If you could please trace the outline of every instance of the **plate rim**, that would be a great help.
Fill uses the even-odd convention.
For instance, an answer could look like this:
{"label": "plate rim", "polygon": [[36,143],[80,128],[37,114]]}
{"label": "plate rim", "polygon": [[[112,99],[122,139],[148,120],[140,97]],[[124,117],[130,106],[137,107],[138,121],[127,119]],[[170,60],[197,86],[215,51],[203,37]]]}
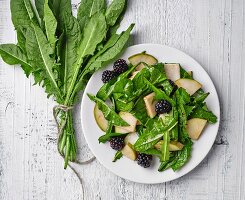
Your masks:
{"label": "plate rim", "polygon": [[211,78],[207,72],[202,66],[202,65],[198,63],[195,59],[183,51],[176,48],[165,45],[154,43],[140,43],[142,44],[138,44],[127,47],[122,54],[124,54],[128,49],[148,46],[158,46],[161,48],[168,48],[183,54],[191,59],[203,69],[207,75],[209,79],[209,80],[213,86],[214,90],[213,92],[217,99],[218,105],[217,112],[219,113],[216,113],[217,117],[217,131],[215,132],[215,136],[210,143],[211,144],[207,152],[194,166],[190,167],[188,171],[187,172],[182,174],[177,177],[169,178],[168,180],[156,181],[152,181],[144,182],[135,180],[128,178],[123,177],[120,175],[116,173],[103,163],[95,154],[93,148],[90,143],[89,143],[86,135],[84,131],[83,117],[82,115],[84,107],[85,98],[87,98],[87,93],[88,85],[90,84],[93,74],[90,78],[83,92],[82,98],[81,101],[82,101],[80,110],[81,114],[81,118],[82,134],[83,134],[87,144],[89,148],[101,165],[114,174],[119,177],[133,182],[144,184],[158,184],[167,182],[179,179],[180,178],[194,170],[207,156],[212,148],[217,137],[220,127],[220,116],[221,110],[219,96],[216,88]]}

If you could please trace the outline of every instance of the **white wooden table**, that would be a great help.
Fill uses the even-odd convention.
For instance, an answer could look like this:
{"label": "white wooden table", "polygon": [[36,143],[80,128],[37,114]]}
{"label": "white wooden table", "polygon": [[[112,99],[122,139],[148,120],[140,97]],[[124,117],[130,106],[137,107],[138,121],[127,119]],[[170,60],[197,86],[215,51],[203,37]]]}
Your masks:
{"label": "white wooden table", "polygon": [[[96,161],[83,167],[75,166],[83,178],[85,190],[84,200],[100,199],[105,200],[137,199],[144,200],[148,199],[187,200],[217,200],[221,199],[234,200],[245,200],[245,149],[244,128],[245,115],[245,0],[129,0],[128,7],[122,26],[123,29],[132,22],[136,23],[131,42],[135,44],[144,43],[159,43],[175,47],[187,53],[197,60],[207,71],[213,80],[218,91],[221,105],[221,124],[217,139],[211,151],[207,157],[195,170],[181,178],[172,182],[154,185],[148,185],[138,184],[119,178],[107,170]],[[33,86],[33,80],[27,79],[19,67],[11,67],[0,61],[0,200],[34,199],[41,200],[45,199],[52,200],[75,200],[82,199],[81,189],[78,180],[69,168],[64,171],[63,166],[63,161],[59,156],[56,149],[56,129],[52,114],[52,108],[55,104],[51,99],[47,99],[43,89],[38,86]],[[15,34],[11,22],[9,0],[0,0],[0,43],[15,42]],[[87,159],[91,154],[82,135],[80,124],[80,106],[78,105],[75,112],[78,137],[82,144],[79,144],[80,158]],[[73,4],[74,12],[77,7],[78,0]]]}

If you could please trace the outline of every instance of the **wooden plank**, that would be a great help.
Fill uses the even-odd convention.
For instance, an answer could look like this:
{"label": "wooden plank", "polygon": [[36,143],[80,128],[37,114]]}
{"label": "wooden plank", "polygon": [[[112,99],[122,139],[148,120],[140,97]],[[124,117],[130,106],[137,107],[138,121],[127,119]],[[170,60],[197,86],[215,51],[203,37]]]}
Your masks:
{"label": "wooden plank", "polygon": [[[15,67],[4,64],[2,60],[0,62],[1,67],[0,68],[0,114],[0,119],[1,123],[0,127],[0,153],[1,157],[0,162],[0,199],[11,199],[11,193],[9,192],[15,184],[13,175],[12,171],[14,168],[17,169],[13,162],[14,156],[13,154],[14,150],[14,139],[15,135],[14,128],[14,119],[15,101],[14,103],[15,97],[14,90],[15,86],[14,82],[15,78]],[[1,7],[0,12],[1,19],[0,24],[0,43],[8,41],[9,42],[15,42],[15,38],[14,31],[12,27],[6,28],[11,22],[9,12],[8,13],[9,7],[6,0],[0,2]],[[19,187],[15,190],[19,192],[22,189]],[[15,192],[13,190],[12,194]]]}

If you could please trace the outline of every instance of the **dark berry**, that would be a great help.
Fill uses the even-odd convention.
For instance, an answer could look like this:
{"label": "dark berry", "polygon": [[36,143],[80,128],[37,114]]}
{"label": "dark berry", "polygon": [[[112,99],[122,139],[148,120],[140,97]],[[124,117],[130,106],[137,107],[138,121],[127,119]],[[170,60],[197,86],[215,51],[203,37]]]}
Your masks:
{"label": "dark berry", "polygon": [[118,75],[128,70],[128,66],[125,60],[121,59],[117,60],[114,64],[113,68],[114,72]]}
{"label": "dark berry", "polygon": [[157,102],[155,106],[155,111],[159,114],[167,113],[171,111],[172,110],[172,106],[171,105],[168,101],[164,100],[161,100]]}
{"label": "dark berry", "polygon": [[125,145],[124,141],[124,137],[120,136],[116,137],[112,137],[110,140],[110,145],[112,149],[117,150],[121,150],[124,146]]}
{"label": "dark berry", "polygon": [[168,79],[169,82],[172,87],[175,87],[176,86],[174,82],[172,80]]}
{"label": "dark berry", "polygon": [[170,79],[168,80],[173,89],[172,90],[171,94],[169,95],[172,96],[178,88],[176,84],[171,80]]}
{"label": "dark berry", "polygon": [[145,168],[150,167],[152,159],[152,155],[148,155],[143,153],[139,153],[136,160],[137,160],[138,165],[139,165]]}
{"label": "dark berry", "polygon": [[106,83],[113,79],[115,77],[115,73],[114,72],[109,70],[105,70],[102,74],[102,79],[103,83]]}

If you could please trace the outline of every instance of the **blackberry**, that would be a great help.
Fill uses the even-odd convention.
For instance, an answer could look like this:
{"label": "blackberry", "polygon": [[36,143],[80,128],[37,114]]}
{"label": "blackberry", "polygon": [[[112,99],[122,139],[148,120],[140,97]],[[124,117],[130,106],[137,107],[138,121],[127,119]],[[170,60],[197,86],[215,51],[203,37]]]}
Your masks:
{"label": "blackberry", "polygon": [[168,79],[169,82],[172,87],[175,87],[176,85],[172,80]]}
{"label": "blackberry", "polygon": [[172,87],[173,88],[171,93],[170,96],[172,96],[178,88],[177,86],[172,80],[168,79],[169,82]]}
{"label": "blackberry", "polygon": [[110,145],[112,149],[117,150],[121,150],[124,146],[125,142],[124,144],[124,137],[120,136],[116,137],[112,137],[109,142],[110,142]]}
{"label": "blackberry", "polygon": [[157,102],[155,106],[155,111],[159,114],[167,113],[171,111],[172,110],[172,106],[168,101],[164,100],[161,100]]}
{"label": "blackberry", "polygon": [[128,70],[128,66],[125,60],[121,59],[117,60],[115,63],[114,61],[114,67],[113,65],[114,72],[118,75]]}
{"label": "blackberry", "polygon": [[139,165],[145,168],[150,167],[152,159],[152,155],[148,155],[143,153],[139,153],[136,160],[137,160],[138,165]]}
{"label": "blackberry", "polygon": [[114,72],[109,70],[105,70],[102,74],[102,79],[100,79],[104,82],[102,83],[106,83],[113,79],[115,77],[115,73]]}

